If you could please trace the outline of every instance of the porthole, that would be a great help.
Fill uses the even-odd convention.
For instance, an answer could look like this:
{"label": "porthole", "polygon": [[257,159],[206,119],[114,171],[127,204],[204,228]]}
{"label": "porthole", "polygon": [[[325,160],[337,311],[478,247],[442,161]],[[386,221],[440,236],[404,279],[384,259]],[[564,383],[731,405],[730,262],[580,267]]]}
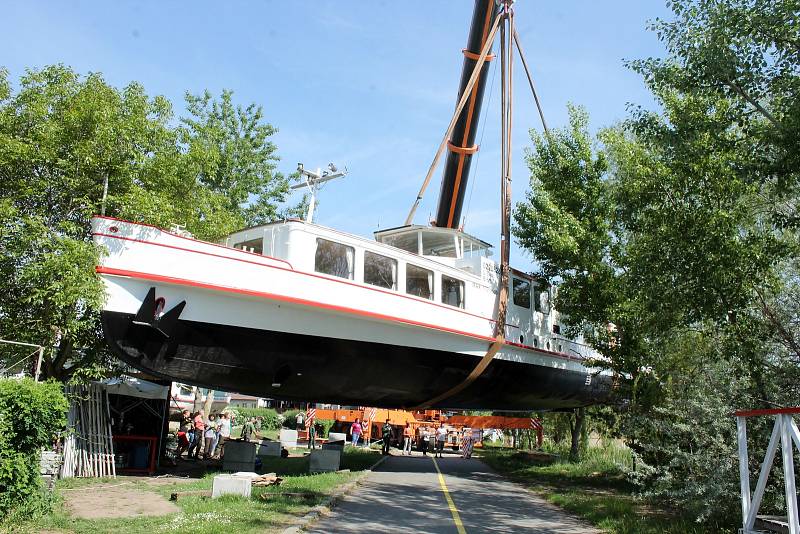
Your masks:
{"label": "porthole", "polygon": [[519,338],[519,342],[520,344],[524,344],[524,335],[520,335]]}
{"label": "porthole", "polygon": [[533,339],[533,345],[534,347],[538,347],[538,339],[539,338],[535,337]]}
{"label": "porthole", "polygon": [[558,352],[563,352],[563,349],[561,344],[559,344],[558,347]]}
{"label": "porthole", "polygon": [[551,342],[547,341],[546,346],[547,350],[550,350],[550,343]]}

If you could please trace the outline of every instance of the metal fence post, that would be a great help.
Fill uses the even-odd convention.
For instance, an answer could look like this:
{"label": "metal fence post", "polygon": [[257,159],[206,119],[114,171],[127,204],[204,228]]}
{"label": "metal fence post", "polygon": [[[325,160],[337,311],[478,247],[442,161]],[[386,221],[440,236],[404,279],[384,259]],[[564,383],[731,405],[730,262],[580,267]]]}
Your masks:
{"label": "metal fence post", "polygon": [[772,467],[779,441],[782,425],[781,419],[777,415],[764,460],[762,464],[758,480],[748,513],[744,528],[745,533],[753,530],[755,519],[762,501],[769,473]]}
{"label": "metal fence post", "polygon": [[785,491],[786,505],[790,534],[800,534],[800,526],[798,523],[798,512],[793,455],[793,446],[790,433],[791,429],[791,415],[787,414],[779,415],[781,427],[781,444],[783,459],[783,467],[785,483]]}
{"label": "metal fence post", "polygon": [[749,464],[748,455],[746,425],[746,418],[741,416],[736,416],[737,428],[737,434],[739,461],[739,468],[741,492],[742,521],[743,527],[746,527],[751,501]]}

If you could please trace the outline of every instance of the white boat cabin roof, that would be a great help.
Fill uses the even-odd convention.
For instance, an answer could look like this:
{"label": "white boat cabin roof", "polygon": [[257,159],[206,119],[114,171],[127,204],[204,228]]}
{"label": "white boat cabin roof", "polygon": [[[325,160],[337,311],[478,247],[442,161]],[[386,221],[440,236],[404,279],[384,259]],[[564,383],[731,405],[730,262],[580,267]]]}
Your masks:
{"label": "white boat cabin roof", "polygon": [[474,255],[478,255],[487,257],[491,256],[491,244],[457,229],[445,228],[417,225],[407,225],[374,232],[375,240],[388,245],[423,256],[446,257],[459,259]]}

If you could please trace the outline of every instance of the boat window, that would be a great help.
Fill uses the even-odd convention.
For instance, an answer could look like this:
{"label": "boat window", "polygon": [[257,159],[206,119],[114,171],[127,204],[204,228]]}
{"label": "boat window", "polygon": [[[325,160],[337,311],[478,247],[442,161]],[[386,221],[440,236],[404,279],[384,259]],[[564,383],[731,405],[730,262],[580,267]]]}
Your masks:
{"label": "boat window", "polygon": [[234,248],[240,249],[255,253],[262,254],[263,252],[263,238],[258,238],[250,240],[241,242],[234,244]]}
{"label": "boat window", "polygon": [[315,257],[315,271],[343,278],[353,279],[354,252],[354,248],[346,245],[320,238],[317,238],[317,245]]}
{"label": "boat window", "polygon": [[531,304],[530,287],[531,286],[530,282],[522,279],[512,278],[513,300],[514,305],[525,308],[530,308]]}
{"label": "boat window", "polygon": [[368,251],[364,252],[364,282],[368,284],[390,289],[397,289],[397,260]]}
{"label": "boat window", "polygon": [[424,298],[429,299],[433,299],[433,271],[428,270],[414,265],[408,264],[406,267],[406,293]]}
{"label": "boat window", "polygon": [[457,307],[464,308],[464,282],[460,280],[444,275],[442,275],[441,295],[442,303]]}
{"label": "boat window", "polygon": [[410,232],[387,236],[382,239],[382,242],[394,247],[416,254],[418,253],[418,232]]}
{"label": "boat window", "polygon": [[545,287],[535,287],[533,296],[534,300],[534,307],[535,311],[539,311],[546,315],[550,313],[550,293],[549,286],[545,285]]}
{"label": "boat window", "polygon": [[428,256],[434,256],[456,258],[457,256],[456,244],[453,233],[446,232],[423,232],[422,237],[422,254]]}

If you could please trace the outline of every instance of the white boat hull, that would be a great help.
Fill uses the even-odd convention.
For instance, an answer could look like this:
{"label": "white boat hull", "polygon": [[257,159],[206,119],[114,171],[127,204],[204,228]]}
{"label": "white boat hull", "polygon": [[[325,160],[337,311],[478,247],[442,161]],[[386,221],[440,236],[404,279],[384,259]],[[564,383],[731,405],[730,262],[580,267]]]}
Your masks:
{"label": "white boat hull", "polygon": [[[94,220],[94,237],[110,251],[97,270],[106,283],[107,299],[102,318],[109,344],[122,359],[139,369],[171,380],[266,397],[356,405],[414,407],[462,382],[489,347],[494,329],[493,319],[412,297],[398,295],[294,269],[288,262],[183,238],[140,225],[99,218]],[[482,377],[458,395],[442,401],[439,407],[501,409],[568,408],[599,402],[610,390],[610,377],[587,369],[579,358],[509,343],[504,346]],[[185,301],[174,329],[165,334],[148,325],[135,324],[134,320],[151,288],[163,303],[162,313]]]}

